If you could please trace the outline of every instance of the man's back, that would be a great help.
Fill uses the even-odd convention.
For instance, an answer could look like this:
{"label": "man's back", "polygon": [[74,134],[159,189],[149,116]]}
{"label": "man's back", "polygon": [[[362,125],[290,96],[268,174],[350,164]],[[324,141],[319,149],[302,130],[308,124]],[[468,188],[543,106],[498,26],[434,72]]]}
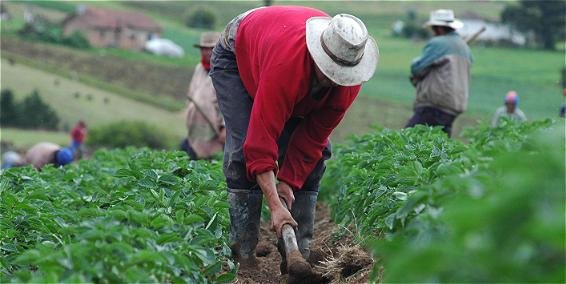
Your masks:
{"label": "man's back", "polygon": [[411,66],[411,71],[414,75],[427,70],[428,72],[424,78],[417,84],[417,91],[415,107],[435,107],[450,114],[457,115],[463,112],[467,109],[467,105],[469,90],[470,71],[472,60],[472,56],[469,48],[463,39],[457,33],[453,32],[442,36],[437,36],[430,40],[425,47],[422,55],[414,60]]}
{"label": "man's back", "polygon": [[[235,52],[240,76],[249,95],[253,98],[265,88],[270,89],[280,89],[280,86],[291,81],[302,82],[302,86],[296,89],[308,90],[310,80],[293,80],[287,76],[292,75],[302,78],[309,78],[311,69],[311,60],[306,46],[305,23],[310,17],[329,16],[319,10],[303,7],[267,7],[254,11],[243,19],[239,26],[236,41],[236,48]],[[269,70],[279,73],[280,78],[266,78],[270,81],[265,80]],[[258,86],[261,79],[262,87]],[[279,81],[286,82],[282,85]]]}
{"label": "man's back", "polygon": [[202,64],[198,64],[193,75],[187,96],[190,98],[187,111],[187,119],[186,123],[188,132],[188,140],[191,146],[196,153],[198,158],[209,158],[217,152],[221,151],[224,143],[218,139],[220,129],[223,124],[223,121],[218,109],[215,91],[208,73]]}
{"label": "man's back", "polygon": [[53,161],[54,157],[54,153],[61,148],[59,145],[52,143],[47,142],[43,142],[35,145],[27,151],[26,156],[26,163],[32,165],[36,168],[41,168],[45,165]]}

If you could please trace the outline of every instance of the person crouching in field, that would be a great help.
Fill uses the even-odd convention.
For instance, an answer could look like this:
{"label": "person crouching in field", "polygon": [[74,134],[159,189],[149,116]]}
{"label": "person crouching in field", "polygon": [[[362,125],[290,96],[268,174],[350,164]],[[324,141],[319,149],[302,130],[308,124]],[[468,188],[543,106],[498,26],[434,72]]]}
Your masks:
{"label": "person crouching in field", "polygon": [[430,14],[430,19],[425,25],[432,29],[434,36],[426,45],[421,56],[413,60],[411,67],[411,81],[416,87],[416,99],[414,105],[414,114],[407,123],[405,127],[412,127],[418,124],[423,124],[433,126],[442,126],[444,130],[450,137],[453,123],[457,116],[465,111],[467,107],[470,73],[470,68],[473,60],[470,49],[466,43],[455,30],[462,27],[464,23],[454,18],[453,10],[436,10]]}
{"label": "person crouching in field", "polygon": [[223,150],[226,134],[224,122],[219,110],[215,91],[209,74],[210,68],[210,58],[212,53],[212,49],[218,40],[220,34],[216,32],[206,32],[201,35],[200,43],[194,45],[201,50],[201,62],[196,66],[187,92],[188,104],[186,126],[187,124],[188,135],[187,139],[182,144],[181,148],[186,151],[190,158],[194,160],[199,159],[209,159],[215,154]]}
{"label": "person crouching in field", "polygon": [[[256,267],[255,251],[259,235],[262,195],[265,196],[271,215],[271,226],[279,238],[284,224],[288,224],[297,228],[297,243],[303,257],[308,260],[310,252],[309,244],[313,236],[315,207],[321,178],[325,170],[325,162],[331,155],[329,136],[342,119],[361,89],[361,85],[373,76],[378,60],[377,44],[370,36],[362,21],[352,15],[340,14],[332,18],[322,11],[311,8],[294,6],[274,6],[255,9],[238,16],[228,24],[213,50],[211,77],[216,90],[220,109],[226,122],[227,135],[224,156],[224,172],[228,189],[229,212],[231,221],[230,240],[234,258],[244,267]],[[279,248],[283,259],[281,266],[282,273],[286,273],[285,255],[281,239]]]}
{"label": "person crouching in field", "polygon": [[527,120],[526,116],[524,114],[518,107],[519,98],[517,93],[514,91],[509,91],[506,95],[504,102],[504,106],[497,109],[492,119],[492,126],[495,127],[499,126],[503,121],[504,118],[514,121],[519,122],[523,122]]}
{"label": "person crouching in field", "polygon": [[48,164],[52,164],[57,167],[63,166],[69,164],[73,161],[74,157],[73,152],[70,148],[63,148],[57,144],[46,142],[42,142],[37,144],[32,147],[26,152],[25,159],[25,164],[29,164],[33,165],[36,169],[40,169]]}

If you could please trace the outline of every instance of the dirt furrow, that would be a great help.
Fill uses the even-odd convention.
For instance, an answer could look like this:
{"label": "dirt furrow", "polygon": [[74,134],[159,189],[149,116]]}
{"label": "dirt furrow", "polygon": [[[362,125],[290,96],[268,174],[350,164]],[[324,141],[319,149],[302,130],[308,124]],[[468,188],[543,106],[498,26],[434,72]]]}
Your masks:
{"label": "dirt furrow", "polygon": [[[341,233],[336,224],[331,219],[329,210],[324,204],[318,203],[316,213],[314,239],[311,245],[311,256],[309,260],[314,266],[314,270],[324,276],[316,282],[321,283],[364,283],[368,281],[368,277],[372,267],[373,261],[369,254],[353,242],[352,235]],[[277,250],[277,239],[274,233],[270,231],[267,222],[262,223],[260,241],[258,245],[256,254],[259,261],[259,267],[252,270],[239,270],[237,280],[233,283],[287,283],[287,275],[281,275],[279,265],[280,267],[281,258]],[[305,280],[293,283],[313,283],[312,279]]]}

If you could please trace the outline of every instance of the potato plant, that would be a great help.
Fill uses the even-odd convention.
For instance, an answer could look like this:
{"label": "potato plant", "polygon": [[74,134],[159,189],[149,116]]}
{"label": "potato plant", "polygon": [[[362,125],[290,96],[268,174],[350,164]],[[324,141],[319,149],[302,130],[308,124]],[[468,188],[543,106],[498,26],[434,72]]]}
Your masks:
{"label": "potato plant", "polygon": [[[340,147],[329,165],[323,189],[332,207],[335,219],[346,225],[352,224],[362,240],[380,261],[376,263],[374,277],[378,277],[379,266],[384,266],[384,282],[444,282],[537,281],[564,282],[564,234],[564,125],[549,127],[550,121],[523,124],[508,124],[498,128],[480,127],[466,132],[466,143],[450,139],[439,130],[421,126],[400,131],[384,130],[354,138],[350,144]],[[534,137],[545,137],[542,143]]]}
{"label": "potato plant", "polygon": [[94,282],[99,283],[166,282],[213,283],[232,281],[236,268],[229,258],[230,250],[227,244],[228,215],[226,198],[220,165],[216,162],[188,162],[184,153],[130,149],[97,152],[91,160],[63,168],[46,167],[40,172],[28,167],[7,170],[1,173],[0,202],[0,260],[1,282]]}

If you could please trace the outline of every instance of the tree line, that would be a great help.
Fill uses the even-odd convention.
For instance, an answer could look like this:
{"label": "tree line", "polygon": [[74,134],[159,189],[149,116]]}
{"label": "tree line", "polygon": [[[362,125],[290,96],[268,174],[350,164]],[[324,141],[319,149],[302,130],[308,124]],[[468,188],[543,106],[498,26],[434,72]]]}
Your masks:
{"label": "tree line", "polygon": [[38,90],[34,90],[21,101],[16,101],[14,94],[11,89],[3,89],[0,94],[0,125],[3,127],[14,127],[28,129],[36,129],[57,130],[60,119],[55,111],[46,103],[41,98]]}

